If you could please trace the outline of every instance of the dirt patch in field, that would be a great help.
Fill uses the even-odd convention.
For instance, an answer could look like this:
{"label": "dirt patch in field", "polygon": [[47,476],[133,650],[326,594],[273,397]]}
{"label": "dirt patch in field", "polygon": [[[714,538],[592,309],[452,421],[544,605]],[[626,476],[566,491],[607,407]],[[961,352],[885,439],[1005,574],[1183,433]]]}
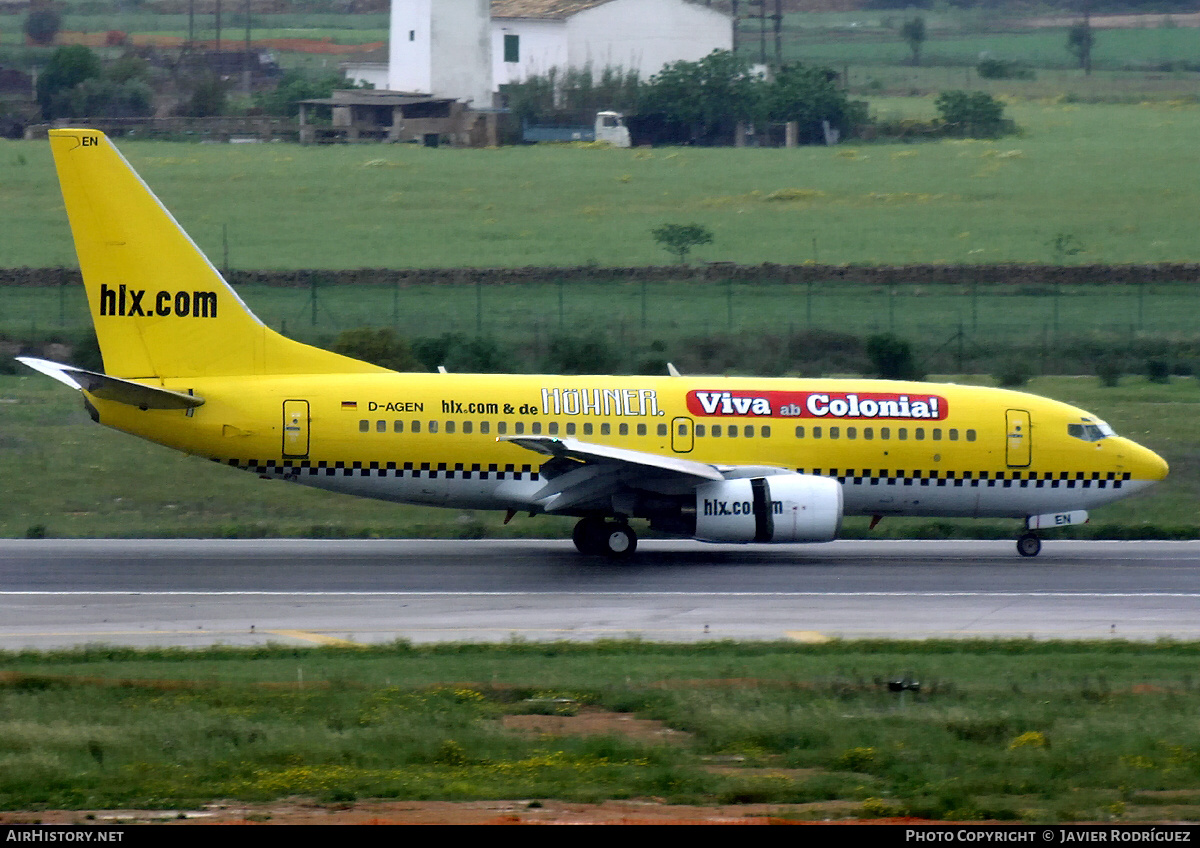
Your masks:
{"label": "dirt patch in field", "polygon": [[507,715],[502,718],[501,724],[506,730],[544,735],[616,735],[647,742],[683,743],[692,738],[686,732],[674,730],[657,721],[637,718],[631,715],[592,709],[584,709],[575,715]]}
{"label": "dirt patch in field", "polygon": [[[73,824],[103,826],[107,824],[233,824],[254,825],[441,824],[464,825],[602,824],[745,824],[815,823],[826,816],[841,823],[865,823],[861,820],[837,819],[838,811],[825,801],[816,811],[817,805],[747,805],[701,806],[670,805],[651,799],[586,804],[557,801],[516,800],[461,802],[364,801],[351,804],[322,805],[297,799],[268,805],[214,804],[200,810],[178,811],[114,810],[104,811],[55,811],[0,813],[0,824]],[[847,803],[841,815],[851,816],[859,805]],[[792,817],[816,814],[813,821],[801,822]],[[880,819],[869,823],[896,824],[901,819]]]}

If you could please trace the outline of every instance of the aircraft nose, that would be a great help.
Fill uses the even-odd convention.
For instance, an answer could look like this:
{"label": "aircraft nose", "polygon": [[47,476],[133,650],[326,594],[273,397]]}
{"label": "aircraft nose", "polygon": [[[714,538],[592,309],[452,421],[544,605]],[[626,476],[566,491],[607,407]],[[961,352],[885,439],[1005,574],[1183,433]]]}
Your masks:
{"label": "aircraft nose", "polygon": [[1153,482],[1161,481],[1166,478],[1169,472],[1168,463],[1154,451],[1139,445],[1135,461],[1133,477],[1137,479],[1142,479]]}

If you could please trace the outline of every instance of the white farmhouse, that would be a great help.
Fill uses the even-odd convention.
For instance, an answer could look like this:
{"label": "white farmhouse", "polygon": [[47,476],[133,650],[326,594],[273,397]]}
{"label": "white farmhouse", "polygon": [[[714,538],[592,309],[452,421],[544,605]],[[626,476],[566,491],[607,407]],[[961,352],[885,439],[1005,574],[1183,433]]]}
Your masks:
{"label": "white farmhouse", "polygon": [[485,0],[392,0],[387,90],[447,97],[467,102],[475,109],[488,109],[499,86],[557,69],[591,67],[597,74],[606,67],[637,71],[641,79],[649,78],[669,62],[699,59],[716,49],[733,49],[732,17],[696,0]]}
{"label": "white farmhouse", "polygon": [[493,91],[489,0],[392,0],[389,45],[388,91],[425,94],[456,99],[476,109],[491,109]]}
{"label": "white farmhouse", "polygon": [[701,3],[684,0],[492,0],[492,69],[494,85],[522,81],[532,75],[542,75],[552,68],[590,68],[597,74],[607,67],[625,71],[636,70],[643,81],[661,70],[664,65],[680,60],[695,61],[717,49],[731,50],[733,45],[732,17]]}

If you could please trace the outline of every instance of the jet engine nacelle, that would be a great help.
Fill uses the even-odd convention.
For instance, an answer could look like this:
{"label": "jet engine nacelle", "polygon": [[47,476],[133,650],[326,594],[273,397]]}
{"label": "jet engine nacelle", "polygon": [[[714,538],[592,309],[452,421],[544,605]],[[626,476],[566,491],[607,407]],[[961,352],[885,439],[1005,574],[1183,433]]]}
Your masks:
{"label": "jet engine nacelle", "polygon": [[696,540],[717,542],[822,542],[834,540],[839,532],[843,511],[843,498],[841,484],[830,478],[798,474],[782,474],[764,477],[733,479],[701,485],[696,490]]}

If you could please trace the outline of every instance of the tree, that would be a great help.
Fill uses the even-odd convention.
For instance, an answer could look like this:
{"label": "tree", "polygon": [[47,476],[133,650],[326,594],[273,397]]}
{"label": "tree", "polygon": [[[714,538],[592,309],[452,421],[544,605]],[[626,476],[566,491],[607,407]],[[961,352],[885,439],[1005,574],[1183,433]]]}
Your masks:
{"label": "tree", "polygon": [[1085,20],[1072,26],[1068,30],[1067,42],[1066,46],[1068,51],[1077,58],[1079,65],[1084,71],[1086,76],[1091,74],[1091,56],[1095,41],[1095,37],[1089,19]]}
{"label": "tree", "polygon": [[101,77],[103,72],[99,58],[87,47],[80,45],[71,45],[57,48],[37,81],[37,98],[45,119],[68,116],[70,110],[64,94],[86,80]]}
{"label": "tree", "polygon": [[922,48],[927,36],[926,26],[924,18],[918,16],[913,18],[905,20],[900,29],[901,36],[907,43],[912,54],[912,62],[913,66],[919,66]]}
{"label": "tree", "polygon": [[179,113],[191,117],[212,117],[219,116],[225,113],[227,106],[227,86],[220,78],[210,75],[199,80],[196,84],[189,99],[184,103],[180,105]]}
{"label": "tree", "polygon": [[[302,70],[294,69],[285,72],[278,85],[273,91],[259,93],[255,95],[255,103],[269,114],[288,117],[296,117],[299,112],[299,101],[311,99],[328,98],[335,89],[352,89],[358,87],[338,72],[327,72],[319,76],[308,73]],[[362,88],[370,88],[368,84]]]}
{"label": "tree", "polygon": [[61,15],[53,9],[44,8],[31,11],[24,22],[23,29],[26,36],[35,44],[45,46],[52,44],[61,27]]}
{"label": "tree", "polygon": [[831,126],[844,133],[857,119],[858,104],[852,104],[837,84],[838,74],[830,68],[793,63],[781,66],[776,72],[772,81],[765,84],[764,98],[767,120],[782,122],[796,121],[800,127],[800,140],[808,142],[820,143],[824,141],[822,121],[828,121]]}
{"label": "tree", "polygon": [[674,224],[666,224],[656,228],[651,231],[654,240],[666,250],[676,256],[680,264],[685,264],[688,254],[694,247],[712,243],[714,239],[711,230],[702,225],[693,223],[688,225]]}
{"label": "tree", "polygon": [[147,82],[148,66],[144,61],[133,58],[118,60],[106,71],[96,54],[84,45],[70,45],[56,49],[37,83],[37,97],[45,120],[67,117],[103,117],[116,118],[148,116],[153,113],[153,91]]}
{"label": "tree", "polygon": [[639,103],[639,114],[659,113],[668,121],[688,127],[692,141],[710,144],[732,137],[738,121],[754,121],[764,115],[764,83],[760,77],[751,73],[749,62],[728,51],[715,50],[696,62],[679,61],[668,64],[643,87]]}

